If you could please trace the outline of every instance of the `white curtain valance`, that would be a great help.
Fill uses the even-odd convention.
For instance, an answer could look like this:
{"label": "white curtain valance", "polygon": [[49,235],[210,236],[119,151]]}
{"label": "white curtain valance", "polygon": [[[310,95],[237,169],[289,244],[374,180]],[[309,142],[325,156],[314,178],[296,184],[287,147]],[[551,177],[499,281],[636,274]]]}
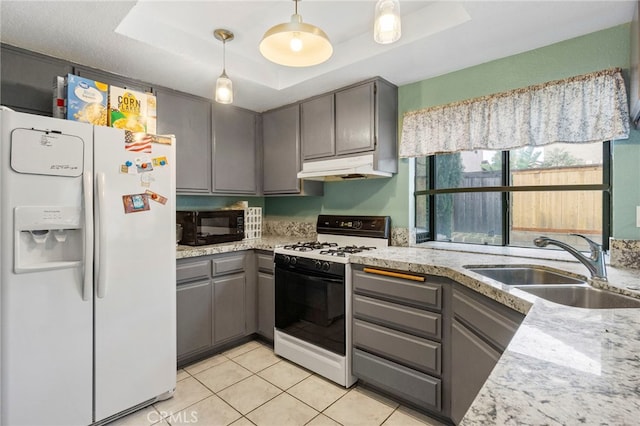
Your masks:
{"label": "white curtain valance", "polygon": [[620,68],[616,68],[592,73],[459,102],[404,113],[399,153],[400,157],[420,157],[435,154],[479,149],[496,150],[506,150],[526,146],[540,146],[558,142],[584,143],[629,138],[629,116],[626,92]]}

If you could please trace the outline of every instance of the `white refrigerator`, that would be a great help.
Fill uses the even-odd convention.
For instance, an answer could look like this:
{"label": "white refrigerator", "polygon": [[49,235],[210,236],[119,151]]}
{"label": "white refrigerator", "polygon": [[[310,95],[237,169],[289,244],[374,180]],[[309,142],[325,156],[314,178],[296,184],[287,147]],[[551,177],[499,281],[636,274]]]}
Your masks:
{"label": "white refrigerator", "polygon": [[0,397],[0,425],[84,425],[103,422],[172,395],[176,385],[175,258],[175,139],[128,133],[123,130],[37,116],[0,110]]}

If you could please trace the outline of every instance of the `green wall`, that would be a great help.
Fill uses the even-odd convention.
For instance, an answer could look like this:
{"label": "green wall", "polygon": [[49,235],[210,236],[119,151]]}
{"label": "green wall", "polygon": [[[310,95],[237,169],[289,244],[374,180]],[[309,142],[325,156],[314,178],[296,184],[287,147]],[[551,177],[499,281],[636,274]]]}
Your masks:
{"label": "green wall", "polygon": [[177,210],[196,210],[215,209],[229,206],[239,201],[248,201],[248,205],[251,207],[264,207],[264,198],[260,197],[253,197],[205,196],[196,196],[178,195],[176,202]]}
{"label": "green wall", "polygon": [[[499,92],[612,67],[621,67],[628,82],[630,25],[626,24],[541,48],[400,87],[399,92],[399,116],[408,111]],[[325,195],[321,197],[278,197],[265,199],[265,212],[271,218],[285,217],[312,221],[319,213],[340,214],[359,214],[390,215],[394,226],[407,227],[409,222],[409,205],[410,195],[408,189],[409,168],[407,160],[400,160],[399,173],[391,179],[325,183]],[[640,204],[640,132],[633,129],[630,141],[618,141],[613,144],[613,202],[614,214],[612,235],[617,238],[640,239],[640,228],[635,228],[635,206]]]}

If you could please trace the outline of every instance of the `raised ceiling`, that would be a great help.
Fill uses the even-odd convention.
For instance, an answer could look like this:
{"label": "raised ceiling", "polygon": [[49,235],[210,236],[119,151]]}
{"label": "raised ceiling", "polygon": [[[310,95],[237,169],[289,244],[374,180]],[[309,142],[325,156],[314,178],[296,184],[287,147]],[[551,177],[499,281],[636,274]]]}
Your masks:
{"label": "raised ceiling", "polygon": [[222,69],[222,44],[213,37],[213,29],[224,28],[234,31],[235,39],[227,45],[227,73],[234,83],[236,105],[259,111],[263,111],[374,76],[381,76],[398,85],[402,85],[540,47],[630,21],[636,1],[421,1],[401,0],[402,36],[399,42],[389,45],[375,44],[372,32],[375,1],[344,1],[304,0],[299,3],[299,11],[304,21],[325,29],[334,47],[334,55],[323,64],[307,68],[289,68],[270,63],[259,54],[258,45],[264,32],[272,26],[289,20],[294,8],[293,1],[101,1],[15,1],[1,0],[0,5],[0,37],[2,42],[212,99],[215,81]]}

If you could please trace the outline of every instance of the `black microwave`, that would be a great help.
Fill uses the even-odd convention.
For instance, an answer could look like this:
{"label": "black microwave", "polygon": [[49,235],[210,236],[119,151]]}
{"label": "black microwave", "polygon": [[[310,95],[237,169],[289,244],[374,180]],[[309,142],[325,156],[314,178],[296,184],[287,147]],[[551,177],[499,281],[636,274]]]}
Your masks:
{"label": "black microwave", "polygon": [[176,211],[176,220],[177,224],[182,226],[182,239],[177,243],[185,245],[196,246],[244,240],[244,210],[216,210],[214,211]]}

